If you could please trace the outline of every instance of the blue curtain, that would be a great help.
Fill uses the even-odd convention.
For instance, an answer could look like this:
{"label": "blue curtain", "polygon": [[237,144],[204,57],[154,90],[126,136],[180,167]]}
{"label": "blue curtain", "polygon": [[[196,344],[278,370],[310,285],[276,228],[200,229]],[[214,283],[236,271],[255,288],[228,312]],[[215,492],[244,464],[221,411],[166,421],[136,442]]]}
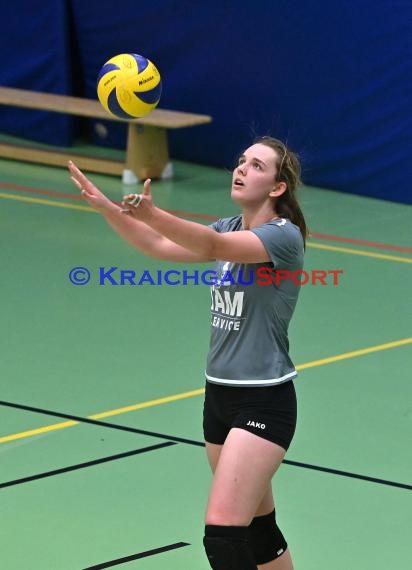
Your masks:
{"label": "blue curtain", "polygon": [[[5,86],[52,93],[67,94],[71,93],[69,48],[66,4],[64,0],[24,0],[18,3],[4,2],[1,7],[2,21],[2,31],[0,35],[0,52],[3,56],[0,74],[0,85]],[[68,145],[72,143],[72,132],[73,118],[53,113],[0,106],[0,132],[56,145]]]}
{"label": "blue curtain", "polygon": [[[228,0],[189,1],[155,0],[144,3],[135,1],[67,0],[66,11],[62,2],[38,2],[44,9],[35,9],[35,1],[28,3],[27,16],[14,17],[16,26],[27,19],[27,30],[21,33],[26,39],[18,49],[19,57],[6,58],[7,85],[58,91],[73,88],[80,95],[96,99],[96,78],[101,65],[113,55],[124,52],[140,53],[153,60],[161,72],[164,86],[160,107],[213,115],[212,125],[169,132],[172,156],[178,159],[231,168],[238,153],[258,135],[269,134],[285,140],[301,155],[306,183],[385,199],[412,203],[412,193],[409,187],[412,146],[412,4],[410,0],[356,0],[318,0],[314,2],[275,0],[238,1]],[[125,146],[125,126],[106,121],[103,130],[90,123],[96,142],[110,146]],[[72,39],[70,49],[72,68],[66,49],[68,37]],[[42,17],[46,4],[55,15]],[[4,131],[4,118],[0,108],[0,130]],[[65,33],[62,21],[65,12],[67,19]],[[46,66],[50,77],[42,76]]]}

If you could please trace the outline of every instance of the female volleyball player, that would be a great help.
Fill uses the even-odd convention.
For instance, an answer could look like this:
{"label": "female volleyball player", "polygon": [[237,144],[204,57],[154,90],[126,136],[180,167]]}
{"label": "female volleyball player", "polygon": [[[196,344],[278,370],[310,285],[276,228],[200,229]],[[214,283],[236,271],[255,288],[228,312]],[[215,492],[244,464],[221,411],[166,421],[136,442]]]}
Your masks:
{"label": "female volleyball player", "polygon": [[[296,398],[293,381],[296,372],[288,353],[288,327],[298,296],[299,286],[290,279],[268,279],[269,275],[290,274],[302,268],[306,231],[305,220],[294,194],[300,181],[300,167],[297,157],[280,141],[265,136],[243,152],[233,172],[231,195],[241,209],[242,215],[219,220],[210,227],[181,219],[156,207],[151,199],[150,180],[145,181],[142,194],[125,197],[123,210],[106,198],[71,162],[69,166],[72,179],[90,205],[101,213],[118,234],[148,256],[179,262],[205,262],[216,259],[218,280],[212,287],[212,316],[211,339],[206,371],[206,391],[204,409],[204,431],[208,458],[214,474],[206,512],[204,545],[211,567],[215,570],[291,570],[293,566],[287,543],[276,522],[271,480],[281,463],[293,437],[296,423]],[[272,274],[266,269],[267,279],[256,279],[257,271],[264,268],[274,269]],[[247,286],[241,283],[247,281],[253,270],[255,278]]]}

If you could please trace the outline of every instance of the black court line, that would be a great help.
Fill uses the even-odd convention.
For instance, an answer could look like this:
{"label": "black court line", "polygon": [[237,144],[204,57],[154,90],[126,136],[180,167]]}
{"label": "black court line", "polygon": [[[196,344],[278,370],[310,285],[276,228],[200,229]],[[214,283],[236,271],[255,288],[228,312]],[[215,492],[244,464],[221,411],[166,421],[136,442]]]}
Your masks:
{"label": "black court line", "polygon": [[283,463],[293,466],[306,468],[307,469],[333,474],[356,479],[380,484],[410,490],[412,490],[412,485],[377,478],[354,473],[344,471],[326,467],[318,466],[300,462],[289,460],[283,460]]}
{"label": "black court line", "polygon": [[[148,431],[97,420],[62,413],[4,401],[0,401],[0,405],[34,412],[57,417],[76,421],[80,423],[87,423],[113,429],[121,430],[154,437],[180,443],[184,443],[201,447],[205,447],[205,443],[194,440],[172,436],[155,432]],[[283,463],[288,465],[327,473],[389,486],[403,489],[412,490],[412,485],[363,475],[336,469],[314,465],[306,463],[288,460],[284,459]]]}
{"label": "black court line", "polygon": [[111,423],[74,415],[23,405],[4,401],[0,401],[0,405],[23,410],[42,414],[75,421],[81,423],[87,423],[103,427],[125,431],[142,435],[146,435],[180,443],[184,443],[204,447],[204,443],[193,440],[162,434],[155,432],[144,430],[118,424]]}
{"label": "black court line", "polygon": [[74,465],[50,471],[37,474],[14,480],[0,483],[0,489],[33,481],[82,469],[109,462],[144,453],[175,445],[175,442],[167,442],[163,443],[126,452]]}
{"label": "black court line", "polygon": [[103,570],[111,567],[129,562],[135,560],[151,556],[186,546],[190,546],[190,543],[180,542],[150,550],[114,560],[102,563],[82,569],[83,570]]}

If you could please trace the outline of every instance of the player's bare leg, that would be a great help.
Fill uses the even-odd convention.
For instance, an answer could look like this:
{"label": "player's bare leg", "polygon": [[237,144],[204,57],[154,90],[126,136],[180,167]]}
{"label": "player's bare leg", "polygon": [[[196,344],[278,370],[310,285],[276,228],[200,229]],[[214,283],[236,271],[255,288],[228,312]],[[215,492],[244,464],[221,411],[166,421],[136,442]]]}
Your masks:
{"label": "player's bare leg", "polygon": [[[224,445],[206,443],[207,455],[214,477],[210,494],[206,516],[206,524],[231,525],[247,526],[255,516],[262,516],[274,511],[274,502],[271,485],[271,479],[282,461],[285,451],[279,446],[243,430],[235,428],[230,433]],[[294,570],[289,550],[287,549],[280,557],[266,564],[258,565],[259,570]]]}

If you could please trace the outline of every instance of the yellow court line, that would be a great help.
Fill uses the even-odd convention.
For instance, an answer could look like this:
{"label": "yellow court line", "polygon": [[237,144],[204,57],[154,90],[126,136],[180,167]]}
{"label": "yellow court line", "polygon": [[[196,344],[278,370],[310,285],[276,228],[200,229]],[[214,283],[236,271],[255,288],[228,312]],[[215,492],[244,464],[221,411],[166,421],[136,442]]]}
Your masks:
{"label": "yellow court line", "polygon": [[[412,259],[410,258],[390,255],[377,253],[361,250],[336,246],[322,244],[310,241],[307,245],[308,248],[318,249],[369,257],[379,259],[404,263],[412,263]],[[98,213],[92,207],[85,206],[64,202],[60,202],[44,199],[21,196],[5,193],[0,193],[0,198],[9,199],[28,203],[32,203],[45,205],[89,212]]]}
{"label": "yellow court line", "polygon": [[412,258],[403,257],[384,254],[355,249],[335,246],[322,244],[316,242],[312,242],[307,243],[307,247],[311,248],[331,251],[350,254],[363,256],[380,259],[400,262],[403,263],[412,263]]}
{"label": "yellow court line", "polygon": [[298,370],[302,370],[327,364],[372,353],[409,344],[412,344],[412,337],[407,338],[370,347],[353,351],[330,357],[313,361],[308,362],[301,365],[297,365],[296,368]]}
{"label": "yellow court line", "polygon": [[[110,417],[121,414],[171,402],[203,394],[205,389],[199,389],[191,391],[165,397],[136,404],[87,416],[87,419],[92,419],[97,420]],[[41,427],[27,431],[14,434],[7,436],[0,437],[0,443],[4,443],[27,437],[38,435],[52,431],[58,430],[77,425],[82,422],[72,420]]]}
{"label": "yellow court line", "polygon": [[[407,338],[378,345],[345,353],[322,359],[307,362],[295,367],[298,371],[364,355],[389,349],[409,344],[412,344],[412,337]],[[204,394],[204,388],[169,396],[132,405],[87,416],[87,419],[94,419],[96,420],[155,406]],[[27,431],[0,437],[0,443],[4,443],[49,432],[58,430],[73,426],[82,423],[77,421],[68,421],[46,426]]]}
{"label": "yellow court line", "polygon": [[89,416],[89,419],[95,419],[95,420],[109,417],[138,410],[179,400],[203,394],[204,392],[204,388],[169,396],[145,402],[139,403],[121,408],[100,413]]}
{"label": "yellow court line", "polygon": [[90,207],[74,204],[64,202],[60,202],[49,200],[16,195],[5,193],[0,193],[0,198],[10,199],[14,200],[28,203],[32,203],[46,205],[63,208],[92,212],[96,213],[96,211]]}

